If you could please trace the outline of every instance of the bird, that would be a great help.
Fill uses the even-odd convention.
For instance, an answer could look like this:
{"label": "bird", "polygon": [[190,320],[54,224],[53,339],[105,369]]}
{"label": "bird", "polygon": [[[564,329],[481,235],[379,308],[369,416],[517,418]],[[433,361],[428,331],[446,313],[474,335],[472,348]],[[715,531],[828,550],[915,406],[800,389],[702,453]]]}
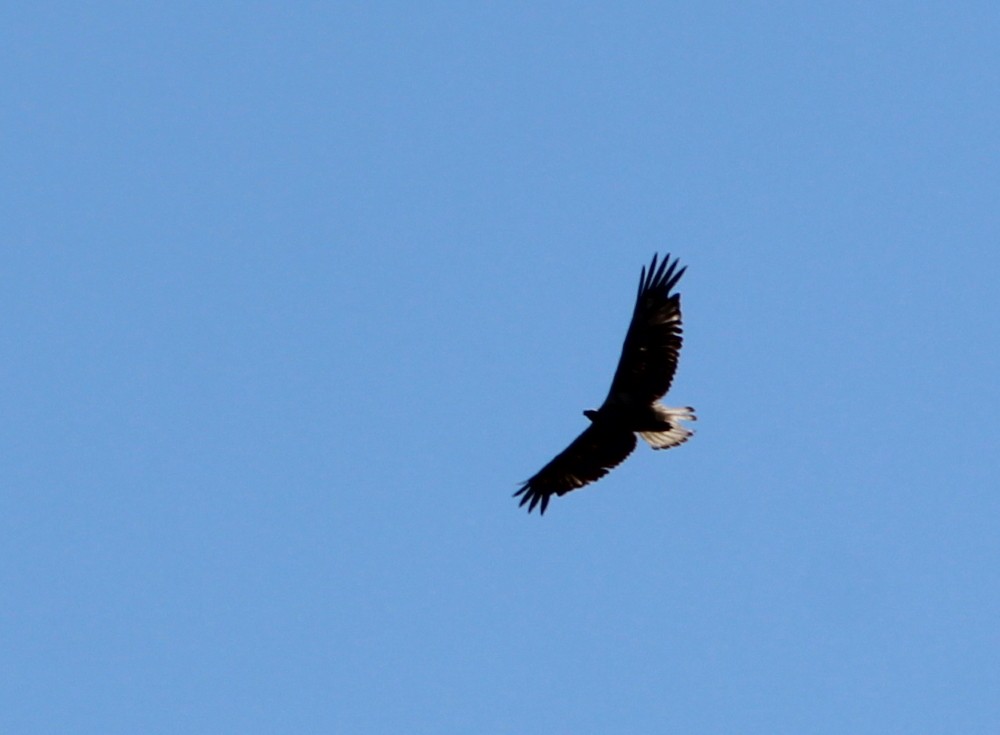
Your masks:
{"label": "bird", "polygon": [[697,420],[693,407],[671,408],[659,403],[672,384],[682,343],[680,294],[672,291],[686,270],[668,254],[661,262],[655,253],[650,264],[642,267],[633,315],[625,337],[620,358],[606,398],[598,409],[588,409],[582,413],[592,422],[570,445],[519,487],[512,497],[520,497],[519,508],[527,504],[529,514],[538,506],[540,515],[544,514],[553,495],[561,496],[598,480],[626,459],[636,447],[638,435],[655,450],[669,449],[687,441],[694,433],[681,422]]}

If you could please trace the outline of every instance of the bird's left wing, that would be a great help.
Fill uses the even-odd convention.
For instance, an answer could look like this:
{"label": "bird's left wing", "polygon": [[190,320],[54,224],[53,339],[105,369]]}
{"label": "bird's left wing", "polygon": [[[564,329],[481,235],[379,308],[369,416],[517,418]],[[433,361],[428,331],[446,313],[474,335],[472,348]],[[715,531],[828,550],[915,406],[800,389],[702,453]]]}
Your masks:
{"label": "bird's left wing", "polygon": [[540,503],[540,513],[544,514],[552,494],[562,495],[603,477],[611,469],[618,465],[632,452],[636,445],[635,435],[630,431],[605,427],[594,423],[583,432],[562,452],[522,485],[513,497],[521,496],[520,507],[527,503],[529,513]]}
{"label": "bird's left wing", "polygon": [[630,403],[651,403],[665,394],[670,387],[677,365],[682,338],[680,295],[671,292],[687,268],[678,266],[678,259],[671,261],[669,253],[658,265],[655,254],[648,269],[643,268],[632,319],[625,338],[619,363],[614,376],[608,398],[628,396]]}

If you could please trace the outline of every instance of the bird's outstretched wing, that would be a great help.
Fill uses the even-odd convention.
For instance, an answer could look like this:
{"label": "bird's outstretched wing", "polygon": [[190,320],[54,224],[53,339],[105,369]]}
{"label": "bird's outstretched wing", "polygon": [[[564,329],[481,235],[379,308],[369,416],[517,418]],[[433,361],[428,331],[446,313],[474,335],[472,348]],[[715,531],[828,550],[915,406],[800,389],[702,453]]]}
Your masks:
{"label": "bird's outstretched wing", "polygon": [[644,267],[641,274],[633,316],[625,338],[620,359],[609,392],[608,401],[627,397],[627,402],[634,404],[651,403],[661,397],[668,391],[675,373],[682,341],[680,294],[670,293],[687,268],[678,268],[678,259],[671,261],[669,253],[658,266],[655,254],[648,269]]}
{"label": "bird's outstretched wing", "polygon": [[544,514],[552,494],[561,495],[579,488],[604,476],[611,469],[618,465],[632,452],[636,445],[635,435],[627,429],[605,427],[595,422],[583,432],[562,452],[522,485],[513,497],[521,496],[520,507],[527,503],[529,513],[540,503],[540,513]]}

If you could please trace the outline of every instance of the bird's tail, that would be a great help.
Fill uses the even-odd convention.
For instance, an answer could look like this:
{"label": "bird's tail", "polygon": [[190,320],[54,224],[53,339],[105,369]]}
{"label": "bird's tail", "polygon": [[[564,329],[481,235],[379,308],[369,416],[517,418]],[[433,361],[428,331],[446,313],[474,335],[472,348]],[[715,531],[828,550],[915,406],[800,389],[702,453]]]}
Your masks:
{"label": "bird's tail", "polygon": [[692,407],[674,408],[664,406],[657,402],[653,407],[659,420],[663,422],[664,428],[651,431],[639,431],[639,435],[654,449],[667,449],[678,445],[686,441],[692,436],[693,432],[682,425],[680,421],[692,421],[697,420]]}

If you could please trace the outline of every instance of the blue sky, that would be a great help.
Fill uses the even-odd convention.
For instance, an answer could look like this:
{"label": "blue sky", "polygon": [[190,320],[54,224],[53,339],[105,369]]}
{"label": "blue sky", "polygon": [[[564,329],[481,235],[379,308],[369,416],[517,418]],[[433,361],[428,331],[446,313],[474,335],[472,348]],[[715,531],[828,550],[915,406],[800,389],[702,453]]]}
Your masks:
{"label": "blue sky", "polygon": [[[2,341],[0,503],[0,730],[12,733],[997,733],[1000,728],[1000,496],[998,492],[1000,265],[1000,16],[994,3],[102,3],[95,6],[38,2],[0,10],[0,337]],[[641,266],[657,251],[682,258],[686,343],[669,403],[698,408],[697,437],[669,453],[639,452],[596,486],[554,501],[544,519],[521,511],[509,495],[587,425],[580,411],[600,404],[614,369]]]}

